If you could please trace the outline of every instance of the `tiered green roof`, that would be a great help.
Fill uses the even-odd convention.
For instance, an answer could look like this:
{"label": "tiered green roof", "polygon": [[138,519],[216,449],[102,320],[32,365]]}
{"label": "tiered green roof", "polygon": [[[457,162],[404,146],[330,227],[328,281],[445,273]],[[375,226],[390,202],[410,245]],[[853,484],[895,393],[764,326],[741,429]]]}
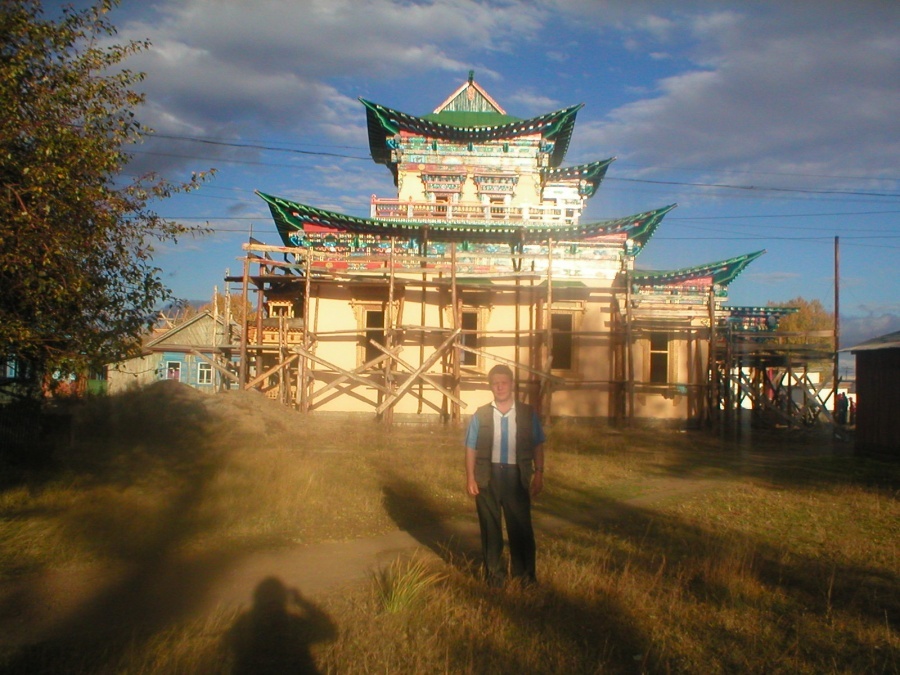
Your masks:
{"label": "tiered green roof", "polygon": [[640,249],[665,216],[675,205],[669,206],[619,219],[574,225],[529,225],[509,223],[499,224],[495,221],[439,221],[387,220],[355,217],[309,206],[263,193],[256,192],[268,204],[280,236],[287,246],[293,246],[291,235],[303,230],[307,226],[329,228],[339,232],[442,242],[463,242],[493,244],[540,244],[549,240],[560,241],[586,241],[606,236],[625,235]]}
{"label": "tiered green roof", "polygon": [[733,281],[746,267],[751,262],[765,253],[765,249],[756,252],[721,261],[689,268],[669,271],[659,271],[637,272],[632,273],[631,278],[633,285],[641,287],[660,287],[675,284],[682,284],[689,281],[710,278],[715,285],[725,287]]}
{"label": "tiered green roof", "polygon": [[[462,144],[498,141],[539,134],[551,147],[541,149],[549,153],[549,165],[540,169],[544,182],[579,180],[579,192],[584,197],[593,197],[615,158],[569,167],[560,167],[568,149],[580,104],[528,119],[521,119],[507,114],[474,79],[474,74],[470,71],[468,80],[432,113],[421,116],[412,115],[360,98],[366,109],[369,144],[373,160],[390,168],[396,180],[399,168],[392,158],[392,149],[397,147],[396,135],[405,132],[435,140]],[[492,220],[390,220],[356,217],[321,209],[258,192],[268,204],[280,236],[287,246],[296,246],[297,233],[322,228],[340,233],[363,234],[417,241],[523,245],[555,242],[589,242],[614,237],[627,239],[626,252],[631,256],[639,254],[673,205],[623,218],[582,224],[529,224]],[[718,287],[725,287],[739,275],[747,265],[766,251],[760,251],[723,261],[671,271],[635,272],[630,276],[635,287],[663,287],[708,278]]]}
{"label": "tiered green roof", "polygon": [[596,162],[568,167],[548,168],[541,170],[545,180],[551,181],[556,180],[577,179],[587,181],[587,187],[583,192],[584,196],[591,197],[596,191],[605,176],[610,165],[615,159],[614,157]]}
{"label": "tiered green roof", "polygon": [[421,119],[441,125],[466,129],[470,128],[493,127],[507,125],[522,121],[521,119],[510,115],[493,112],[463,111],[441,111],[443,112],[423,115]]}
{"label": "tiered green roof", "polygon": [[[442,139],[459,143],[497,141],[539,133],[547,140],[554,143],[550,158],[550,166],[559,166],[566,154],[574,127],[576,115],[583,103],[530,119],[521,120],[497,113],[444,112],[424,117],[419,117],[398,111],[360,98],[367,111],[367,122],[370,150],[375,163],[391,164],[391,150],[387,142],[402,130],[433,139]],[[459,126],[448,122],[452,120],[476,122],[482,123]]]}

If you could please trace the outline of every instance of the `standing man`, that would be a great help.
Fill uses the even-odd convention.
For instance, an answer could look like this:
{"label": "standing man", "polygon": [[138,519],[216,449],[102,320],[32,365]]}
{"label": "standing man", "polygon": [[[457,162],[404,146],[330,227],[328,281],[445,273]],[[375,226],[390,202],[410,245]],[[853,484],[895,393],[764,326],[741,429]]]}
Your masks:
{"label": "standing man", "polygon": [[496,365],[489,371],[488,380],[493,396],[492,402],[477,409],[471,419],[466,438],[466,470],[468,494],[475,498],[481,533],[485,577],[490,585],[498,587],[504,585],[506,572],[501,563],[503,540],[501,514],[505,518],[510,551],[510,574],[526,585],[536,582],[535,557],[536,548],[531,516],[531,498],[537,496],[543,488],[544,454],[545,437],[539,418],[531,406],[515,400],[513,390],[513,372],[507,365]]}

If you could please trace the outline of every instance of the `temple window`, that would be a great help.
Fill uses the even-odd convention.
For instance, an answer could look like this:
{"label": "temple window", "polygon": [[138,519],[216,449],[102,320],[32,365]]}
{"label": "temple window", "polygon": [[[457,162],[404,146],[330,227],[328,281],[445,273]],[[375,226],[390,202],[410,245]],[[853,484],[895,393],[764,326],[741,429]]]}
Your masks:
{"label": "temple window", "polygon": [[270,301],[266,304],[268,305],[268,314],[269,318],[276,318],[280,317],[287,318],[294,318],[294,305],[293,301]]}
{"label": "temple window", "polygon": [[669,357],[669,341],[670,335],[666,332],[651,332],[649,335],[649,354],[650,358],[649,369],[649,382],[657,384],[664,384],[668,383]]}
{"label": "temple window", "polygon": [[477,174],[473,176],[478,194],[483,197],[487,196],[491,197],[499,195],[504,196],[509,195],[513,195],[519,179],[518,175],[510,174]]}
{"label": "temple window", "polygon": [[571,312],[559,313],[555,312],[551,314],[552,344],[551,354],[552,358],[552,370],[573,370],[574,358],[574,316]]}
{"label": "temple window", "polygon": [[430,173],[422,172],[421,177],[425,191],[436,196],[440,195],[461,194],[466,177],[465,174],[437,173]]}
{"label": "temple window", "polygon": [[[474,349],[479,348],[479,337],[477,332],[479,328],[479,314],[478,310],[467,310],[463,309],[462,313],[460,326],[462,330],[459,341],[464,346]],[[464,366],[470,366],[477,367],[479,362],[479,355],[465,350],[460,350],[460,364]]]}
{"label": "temple window", "polygon": [[371,361],[383,353],[370,342],[373,341],[383,345],[384,341],[385,313],[384,309],[367,309],[364,310],[365,329],[363,335],[364,363]]}

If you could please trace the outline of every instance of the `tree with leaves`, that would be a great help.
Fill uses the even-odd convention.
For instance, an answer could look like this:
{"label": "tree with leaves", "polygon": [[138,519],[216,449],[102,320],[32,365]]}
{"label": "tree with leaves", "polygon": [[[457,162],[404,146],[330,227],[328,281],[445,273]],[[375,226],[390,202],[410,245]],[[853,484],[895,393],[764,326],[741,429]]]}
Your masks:
{"label": "tree with leaves", "polygon": [[152,202],[197,187],[205,175],[196,173],[188,183],[174,184],[153,174],[128,179],[123,172],[131,159],[127,148],[152,132],[137,121],[134,112],[144,97],[133,89],[144,77],[123,67],[124,60],[149,46],[147,41],[113,45],[115,30],[107,16],[118,0],[100,0],[89,9],[66,8],[58,18],[46,19],[39,0],[3,0],[0,6],[0,156],[0,357],[26,364],[38,386],[48,373],[70,374],[129,355],[139,346],[141,330],[154,320],[154,309],[172,296],[153,263],[154,243],[169,242],[204,231],[161,218],[150,206]]}
{"label": "tree with leaves", "polygon": [[[802,297],[798,297],[784,302],[768,302],[769,306],[797,308],[797,311],[782,318],[779,322],[778,332],[801,333],[805,334],[787,338],[788,344],[814,344],[827,345],[827,349],[833,349],[834,313],[826,310],[818,299],[807,300]],[[804,335],[810,332],[820,332],[829,331],[829,335],[814,336]]]}

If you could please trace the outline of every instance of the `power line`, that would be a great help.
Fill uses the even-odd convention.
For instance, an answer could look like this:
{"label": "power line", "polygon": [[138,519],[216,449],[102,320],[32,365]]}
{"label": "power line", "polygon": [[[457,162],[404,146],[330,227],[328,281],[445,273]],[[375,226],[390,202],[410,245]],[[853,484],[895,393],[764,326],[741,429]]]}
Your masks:
{"label": "power line", "polygon": [[153,134],[153,137],[166,138],[172,140],[180,140],[203,144],[228,147],[255,149],[276,152],[281,152],[305,155],[328,156],[342,158],[369,160],[370,156],[357,156],[321,151],[317,151],[303,150],[295,148],[282,148],[274,146],[264,145],[253,143],[244,143],[220,141],[194,137],[186,137],[162,134]]}
{"label": "power line", "polygon": [[710,183],[702,183],[675,181],[664,181],[660,180],[607,177],[603,181],[614,181],[644,183],[663,185],[683,186],[751,191],[766,191],[792,193],[826,195],[838,195],[876,197],[900,198],[900,193],[879,193],[858,191],[825,189],[823,190],[796,188],[783,188],[768,186],[739,185]]}
{"label": "power line", "polygon": [[666,221],[677,220],[718,220],[751,219],[786,218],[817,217],[850,216],[865,215],[883,215],[900,213],[900,210],[880,210],[877,211],[835,212],[790,214],[766,214],[731,216],[693,216],[687,217],[667,216]]}
{"label": "power line", "polygon": [[[280,147],[267,145],[267,143],[278,143],[278,141],[263,141],[251,139],[241,143],[230,141],[223,141],[207,137],[197,137],[166,134],[154,132],[147,137],[150,138],[165,138],[173,140],[181,140],[204,143],[215,145],[228,145],[236,147],[244,147],[269,150],[290,152],[295,150],[288,147]],[[338,148],[353,150],[365,150],[365,146],[357,146],[326,144],[303,143],[294,145],[313,147]],[[282,145],[289,145],[289,142],[282,142]]]}
{"label": "power line", "polygon": [[900,179],[883,176],[879,177],[867,176],[820,174],[810,173],[762,171],[756,170],[724,169],[712,170],[705,168],[682,166],[674,166],[656,165],[652,167],[646,167],[618,160],[616,166],[633,167],[641,170],[652,169],[657,170],[688,171],[702,173],[738,174],[755,175],[765,175],[789,177],[801,177],[824,178],[840,180],[859,180],[868,181],[875,180],[896,182]]}
{"label": "power line", "polygon": [[197,160],[228,163],[235,164],[243,164],[253,166],[261,166],[285,168],[289,168],[301,170],[315,170],[317,167],[301,166],[303,165],[269,162],[264,162],[221,157],[207,157],[196,155],[187,155],[144,150],[132,150],[129,154],[148,155],[170,157],[197,161]]}
{"label": "power line", "polygon": [[[766,186],[679,181],[611,177],[607,176],[603,181],[613,181],[663,185],[738,190],[756,192],[777,192],[820,195],[835,195],[890,198],[900,198],[900,193],[884,193],[853,190],[789,188]],[[186,141],[217,146],[244,148],[309,156],[319,156],[369,161],[372,157],[322,151],[304,150],[296,148],[286,148],[254,143],[243,143],[215,140],[204,138],[163,134],[154,134],[155,137]],[[292,168],[301,168],[294,165],[290,165],[223,158],[215,158],[195,157],[150,151],[132,151],[143,154],[153,154],[188,159],[204,159],[210,161],[222,161],[267,166],[288,166]],[[772,174],[777,175],[810,177],[804,174]],[[720,171],[719,173],[736,173],[736,171]],[[817,176],[817,177],[842,178],[848,177]],[[327,147],[354,147],[352,146],[323,146]]]}

